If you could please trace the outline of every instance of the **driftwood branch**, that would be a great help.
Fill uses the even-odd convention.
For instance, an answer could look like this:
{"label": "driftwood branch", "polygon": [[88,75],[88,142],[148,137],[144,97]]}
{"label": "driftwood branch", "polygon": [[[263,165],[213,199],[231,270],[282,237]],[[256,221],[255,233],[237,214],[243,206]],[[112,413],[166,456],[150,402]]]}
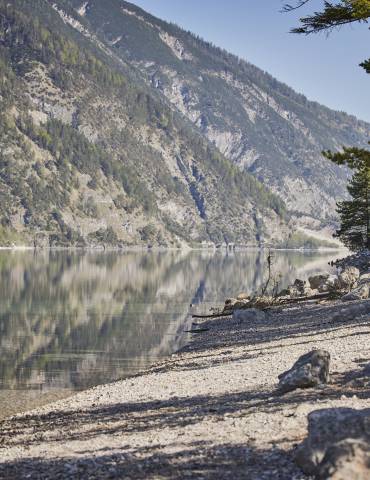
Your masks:
{"label": "driftwood branch", "polygon": [[[274,298],[272,302],[265,301],[261,298],[257,298],[256,300],[253,300],[248,304],[243,307],[244,309],[257,308],[262,310],[281,306],[285,305],[289,305],[297,303],[318,300],[332,299],[336,297],[336,292],[323,292],[325,293],[320,293],[310,296],[304,296],[286,299],[282,298]],[[192,315],[192,318],[204,319],[208,319],[224,317],[230,316],[233,314],[233,310],[226,312],[224,311],[217,314],[203,315],[198,315],[196,314]]]}
{"label": "driftwood branch", "polygon": [[218,314],[200,315],[194,314],[193,313],[192,318],[207,319],[222,317],[231,316],[233,312],[232,313],[232,309],[230,312],[231,313],[221,312]]}

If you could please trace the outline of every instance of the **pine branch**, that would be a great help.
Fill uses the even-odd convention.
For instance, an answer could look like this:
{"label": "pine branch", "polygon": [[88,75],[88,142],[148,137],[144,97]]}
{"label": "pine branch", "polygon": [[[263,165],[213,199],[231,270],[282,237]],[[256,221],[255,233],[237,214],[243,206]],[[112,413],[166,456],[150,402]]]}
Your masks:
{"label": "pine branch", "polygon": [[[348,1],[342,0],[341,2],[336,4],[326,1],[324,3],[324,8],[322,12],[316,12],[312,15],[304,17],[300,19],[302,26],[291,30],[292,33],[305,34],[318,33],[324,30],[332,30],[333,28],[356,22],[367,22],[367,20],[370,16],[370,3],[366,0]],[[303,2],[302,5],[299,5],[289,10],[290,5],[287,5],[289,11],[298,8],[308,2]]]}
{"label": "pine branch", "polygon": [[366,60],[359,65],[364,68],[367,73],[370,74],[370,59]]}
{"label": "pine branch", "polygon": [[300,8],[304,5],[308,3],[311,0],[301,0],[295,5],[285,4],[282,9],[281,11],[284,13],[290,12],[296,10]]}

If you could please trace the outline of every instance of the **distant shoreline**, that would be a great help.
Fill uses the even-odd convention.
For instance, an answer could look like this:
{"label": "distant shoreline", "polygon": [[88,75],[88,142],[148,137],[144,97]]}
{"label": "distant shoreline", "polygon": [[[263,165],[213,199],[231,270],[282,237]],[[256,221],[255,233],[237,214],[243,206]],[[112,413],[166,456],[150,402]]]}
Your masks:
{"label": "distant shoreline", "polygon": [[22,246],[0,246],[0,251],[68,251],[109,252],[126,252],[135,251],[139,252],[162,251],[188,251],[211,252],[226,252],[261,251],[265,251],[269,250],[274,251],[288,251],[305,253],[306,252],[333,252],[337,251],[350,252],[346,247],[329,247],[307,248],[297,248],[264,247],[252,246],[238,247],[230,249],[225,247],[215,248],[181,247],[152,247],[140,246],[114,247],[110,246],[106,247],[75,247],[71,246],[67,247],[36,247],[24,245]]}

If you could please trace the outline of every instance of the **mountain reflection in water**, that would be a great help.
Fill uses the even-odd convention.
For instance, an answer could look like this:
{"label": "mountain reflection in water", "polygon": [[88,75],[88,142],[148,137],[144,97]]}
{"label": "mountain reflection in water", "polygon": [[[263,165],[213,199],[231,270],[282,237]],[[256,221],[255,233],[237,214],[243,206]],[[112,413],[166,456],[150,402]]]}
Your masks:
{"label": "mountain reflection in water", "polygon": [[[223,303],[225,298],[243,291],[252,292],[262,284],[267,252],[258,250],[231,253],[203,251],[130,252],[126,253],[108,252],[44,251],[40,252],[0,251],[0,413],[3,417],[89,387],[121,378],[141,370],[157,359],[166,356],[186,343],[188,336],[184,331],[191,321],[191,312],[208,313],[210,306]],[[275,269],[282,274],[282,288],[297,277],[304,278],[319,270],[328,270],[328,262],[338,256],[338,252],[324,253],[274,252]]]}

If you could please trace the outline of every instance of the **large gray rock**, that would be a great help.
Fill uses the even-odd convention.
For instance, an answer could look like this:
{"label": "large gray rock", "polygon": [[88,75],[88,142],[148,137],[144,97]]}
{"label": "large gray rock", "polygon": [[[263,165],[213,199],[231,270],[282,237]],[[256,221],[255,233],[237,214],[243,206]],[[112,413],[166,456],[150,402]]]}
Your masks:
{"label": "large gray rock", "polygon": [[294,390],[298,388],[308,388],[317,386],[322,384],[326,384],[329,380],[329,375],[330,353],[324,350],[314,350],[300,357],[295,363],[291,369],[279,375],[279,390],[283,393]]}
{"label": "large gray rock", "polygon": [[360,410],[345,408],[336,408],[313,411],[308,417],[308,436],[298,448],[295,453],[295,461],[306,474],[313,475],[319,479],[354,480],[364,480],[370,478],[370,442],[370,409]]}
{"label": "large gray rock", "polygon": [[233,315],[233,320],[235,320],[239,322],[243,322],[264,321],[266,318],[266,313],[263,311],[258,309],[252,308],[249,308],[245,309],[238,309],[234,310]]}
{"label": "large gray rock", "polygon": [[308,281],[310,285],[311,289],[319,289],[320,286],[324,284],[331,274],[325,272],[320,274],[309,277]]}
{"label": "large gray rock", "polygon": [[318,468],[317,478],[321,480],[370,480],[370,444],[365,442],[351,439],[347,439],[336,443],[328,448],[322,462]]}
{"label": "large gray rock", "polygon": [[359,269],[353,266],[349,266],[351,267],[346,267],[338,276],[339,281],[341,289],[345,289],[349,290],[353,288],[360,276],[360,272]]}

